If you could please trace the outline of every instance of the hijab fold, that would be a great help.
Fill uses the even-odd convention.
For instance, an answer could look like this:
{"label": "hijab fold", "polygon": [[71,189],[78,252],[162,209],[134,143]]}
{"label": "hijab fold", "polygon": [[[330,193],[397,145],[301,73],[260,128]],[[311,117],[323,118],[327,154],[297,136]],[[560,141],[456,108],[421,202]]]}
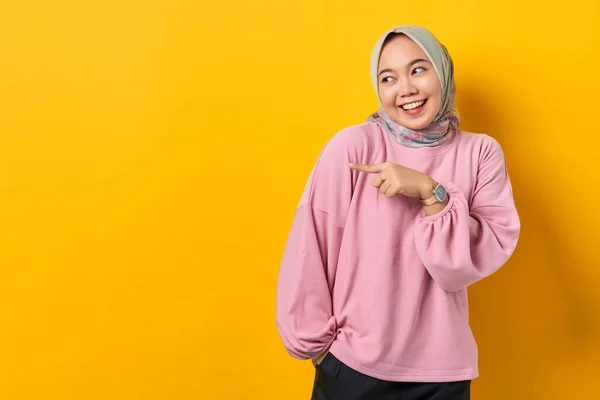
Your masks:
{"label": "hijab fold", "polygon": [[[410,147],[430,147],[439,145],[451,137],[456,130],[460,121],[460,117],[456,105],[456,89],[454,79],[454,68],[452,60],[445,46],[428,30],[420,26],[408,25],[403,25],[387,31],[377,42],[371,56],[370,71],[371,79],[376,91],[380,107],[378,111],[369,116],[368,120],[377,124],[401,144]],[[394,33],[401,33],[413,40],[425,53],[433,65],[441,84],[442,94],[440,110],[430,125],[423,129],[413,130],[399,124],[387,115],[384,110],[381,102],[378,84],[378,71],[380,55],[387,36]]]}

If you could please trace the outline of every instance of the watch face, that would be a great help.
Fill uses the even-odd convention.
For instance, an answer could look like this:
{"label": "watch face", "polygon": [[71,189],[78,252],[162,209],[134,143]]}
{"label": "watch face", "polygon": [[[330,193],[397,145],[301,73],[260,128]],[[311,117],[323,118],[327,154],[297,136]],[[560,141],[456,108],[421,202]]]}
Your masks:
{"label": "watch face", "polygon": [[434,194],[438,201],[444,201],[446,197],[447,193],[445,188],[440,184],[438,184],[434,190]]}

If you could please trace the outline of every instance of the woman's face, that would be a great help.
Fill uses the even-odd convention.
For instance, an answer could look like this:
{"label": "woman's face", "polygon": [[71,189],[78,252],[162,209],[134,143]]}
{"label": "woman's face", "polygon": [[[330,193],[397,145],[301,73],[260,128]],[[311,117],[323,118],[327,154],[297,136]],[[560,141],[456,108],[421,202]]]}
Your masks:
{"label": "woman's face", "polygon": [[378,85],[381,103],[386,114],[400,125],[413,130],[419,130],[427,127],[436,118],[441,106],[441,84],[432,64],[422,49],[408,37],[402,34],[391,39],[384,47],[380,55],[378,70]]}

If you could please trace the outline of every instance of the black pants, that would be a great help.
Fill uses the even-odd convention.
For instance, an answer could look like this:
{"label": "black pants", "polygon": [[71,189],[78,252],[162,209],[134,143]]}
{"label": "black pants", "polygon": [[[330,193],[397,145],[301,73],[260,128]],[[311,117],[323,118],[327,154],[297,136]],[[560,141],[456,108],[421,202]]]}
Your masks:
{"label": "black pants", "polygon": [[470,400],[470,387],[471,381],[446,382],[442,383],[414,383],[386,381],[367,376],[352,369],[344,364],[330,353],[323,360],[316,370],[313,392],[311,400]]}

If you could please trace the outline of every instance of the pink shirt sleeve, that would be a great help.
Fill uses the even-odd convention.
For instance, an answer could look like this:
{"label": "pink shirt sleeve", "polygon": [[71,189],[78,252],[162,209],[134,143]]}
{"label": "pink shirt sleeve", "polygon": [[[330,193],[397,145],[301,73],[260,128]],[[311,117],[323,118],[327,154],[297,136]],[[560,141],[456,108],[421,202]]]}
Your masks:
{"label": "pink shirt sleeve", "polygon": [[500,268],[511,256],[517,244],[520,231],[520,221],[514,202],[511,185],[501,147],[494,139],[489,138],[482,151],[476,185],[470,205],[463,193],[452,182],[441,182],[447,189],[449,196],[449,204],[441,213],[427,217],[424,212],[420,215],[415,228],[415,241],[418,254],[434,281],[447,291],[458,291],[490,275]]}
{"label": "pink shirt sleeve", "polygon": [[300,202],[297,208],[285,248],[278,279],[276,311],[276,321],[279,334],[289,354],[300,359],[314,358],[324,352],[335,338],[337,327],[337,321],[333,315],[331,293],[344,226],[351,202],[354,182],[352,172],[348,165],[351,154],[355,152],[348,144],[348,140],[353,138],[352,132],[342,132],[331,139],[322,152],[310,176]]}

